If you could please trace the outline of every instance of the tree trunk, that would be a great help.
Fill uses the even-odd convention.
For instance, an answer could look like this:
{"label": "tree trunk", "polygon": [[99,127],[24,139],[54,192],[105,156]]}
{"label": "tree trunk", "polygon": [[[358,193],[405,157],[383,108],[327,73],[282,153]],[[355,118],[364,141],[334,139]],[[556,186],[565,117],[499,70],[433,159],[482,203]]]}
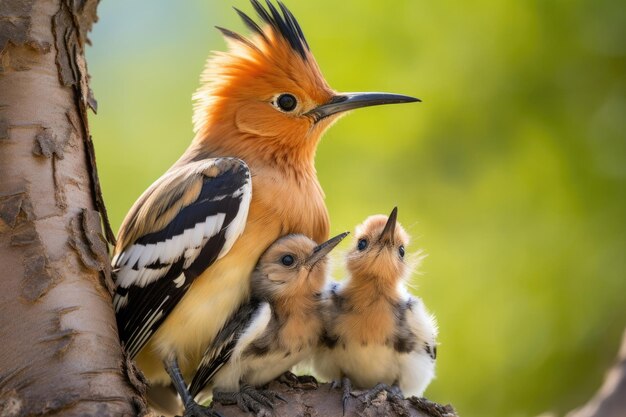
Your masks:
{"label": "tree trunk", "polygon": [[143,384],[124,360],[118,339],[111,301],[111,283],[107,241],[103,236],[101,222],[103,218],[107,237],[112,239],[98,183],[92,144],[87,123],[87,107],[96,108],[89,89],[84,52],[87,33],[96,19],[97,0],[0,0],[0,260],[2,289],[0,293],[0,333],[3,338],[0,348],[0,416],[19,416],[47,414],[80,415],[136,415],[146,410],[142,394]]}

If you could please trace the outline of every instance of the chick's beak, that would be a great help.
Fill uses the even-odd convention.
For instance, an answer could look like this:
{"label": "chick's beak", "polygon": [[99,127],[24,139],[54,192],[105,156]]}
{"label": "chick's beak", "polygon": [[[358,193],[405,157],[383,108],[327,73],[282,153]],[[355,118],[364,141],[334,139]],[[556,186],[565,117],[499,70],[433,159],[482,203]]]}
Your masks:
{"label": "chick's beak", "polygon": [[396,226],[397,218],[397,207],[394,207],[380,236],[380,241],[384,243],[390,244],[394,244],[394,238]]}
{"label": "chick's beak", "polygon": [[343,93],[333,96],[328,102],[317,107],[306,113],[306,115],[311,116],[316,122],[334,114],[359,108],[380,105],[401,103],[416,102],[422,101],[420,99],[404,95],[388,93],[370,92],[354,92],[352,93]]}
{"label": "chick's beak", "polygon": [[311,267],[315,265],[319,261],[322,259],[344,239],[350,232],[345,232],[339,235],[338,235],[319,245],[314,248],[311,255],[306,259],[305,264],[306,266]]}

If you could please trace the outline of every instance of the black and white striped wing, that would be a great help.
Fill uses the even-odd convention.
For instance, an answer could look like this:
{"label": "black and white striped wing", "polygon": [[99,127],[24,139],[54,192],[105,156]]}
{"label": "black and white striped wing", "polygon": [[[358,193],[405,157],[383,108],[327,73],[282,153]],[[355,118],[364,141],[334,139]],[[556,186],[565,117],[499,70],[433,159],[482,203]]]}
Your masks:
{"label": "black and white striped wing", "polygon": [[[228,363],[238,346],[241,351],[241,343],[248,343],[259,333],[265,329],[269,320],[269,305],[265,302],[260,302],[254,299],[249,302],[244,304],[234,313],[231,316],[210,345],[206,350],[190,385],[189,390],[193,398],[199,394],[203,389],[209,385],[213,378],[219,371],[222,367]],[[245,333],[248,337],[242,337]]]}
{"label": "black and white striped wing", "polygon": [[250,173],[245,163],[237,158],[216,158],[190,163],[169,172],[159,179],[143,194],[130,211],[122,226],[113,265],[117,275],[114,301],[120,337],[132,358],[137,354],[181,299],[193,281],[218,259],[228,252],[245,228],[252,192]]}

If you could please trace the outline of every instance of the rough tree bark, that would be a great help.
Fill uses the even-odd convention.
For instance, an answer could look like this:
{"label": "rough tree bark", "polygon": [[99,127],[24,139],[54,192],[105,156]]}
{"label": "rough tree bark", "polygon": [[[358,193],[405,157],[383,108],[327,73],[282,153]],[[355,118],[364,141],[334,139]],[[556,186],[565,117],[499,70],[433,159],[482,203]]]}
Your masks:
{"label": "rough tree bark", "polygon": [[0,293],[0,416],[62,415],[136,415],[146,409],[141,393],[142,383],[134,379],[125,362],[119,345],[110,295],[111,285],[107,244],[102,232],[101,218],[106,226],[108,239],[112,238],[98,184],[92,144],[87,122],[87,107],[96,108],[90,92],[84,53],[87,33],[96,19],[97,0],[0,0],[0,273],[2,289]]}

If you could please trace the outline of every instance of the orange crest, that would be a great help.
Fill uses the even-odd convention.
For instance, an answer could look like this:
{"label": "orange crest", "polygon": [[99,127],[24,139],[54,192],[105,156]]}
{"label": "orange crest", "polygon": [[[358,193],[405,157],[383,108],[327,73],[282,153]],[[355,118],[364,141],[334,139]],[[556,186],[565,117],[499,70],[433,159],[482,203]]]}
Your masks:
{"label": "orange crest", "polygon": [[[196,101],[194,120],[195,130],[199,138],[215,137],[215,129],[225,125],[236,128],[239,133],[260,137],[286,138],[305,137],[309,135],[313,122],[305,113],[328,100],[335,94],[325,81],[296,20],[289,10],[279,1],[280,11],[268,1],[268,11],[257,0],[252,0],[252,4],[265,26],[262,28],[244,13],[235,9],[252,33],[251,37],[245,37],[229,30],[218,28],[224,35],[229,45],[229,52],[217,52],[209,59],[202,77],[202,85],[193,97]],[[295,97],[295,107],[287,111],[281,109],[278,100],[283,93]],[[222,136],[228,132],[220,132]]]}

